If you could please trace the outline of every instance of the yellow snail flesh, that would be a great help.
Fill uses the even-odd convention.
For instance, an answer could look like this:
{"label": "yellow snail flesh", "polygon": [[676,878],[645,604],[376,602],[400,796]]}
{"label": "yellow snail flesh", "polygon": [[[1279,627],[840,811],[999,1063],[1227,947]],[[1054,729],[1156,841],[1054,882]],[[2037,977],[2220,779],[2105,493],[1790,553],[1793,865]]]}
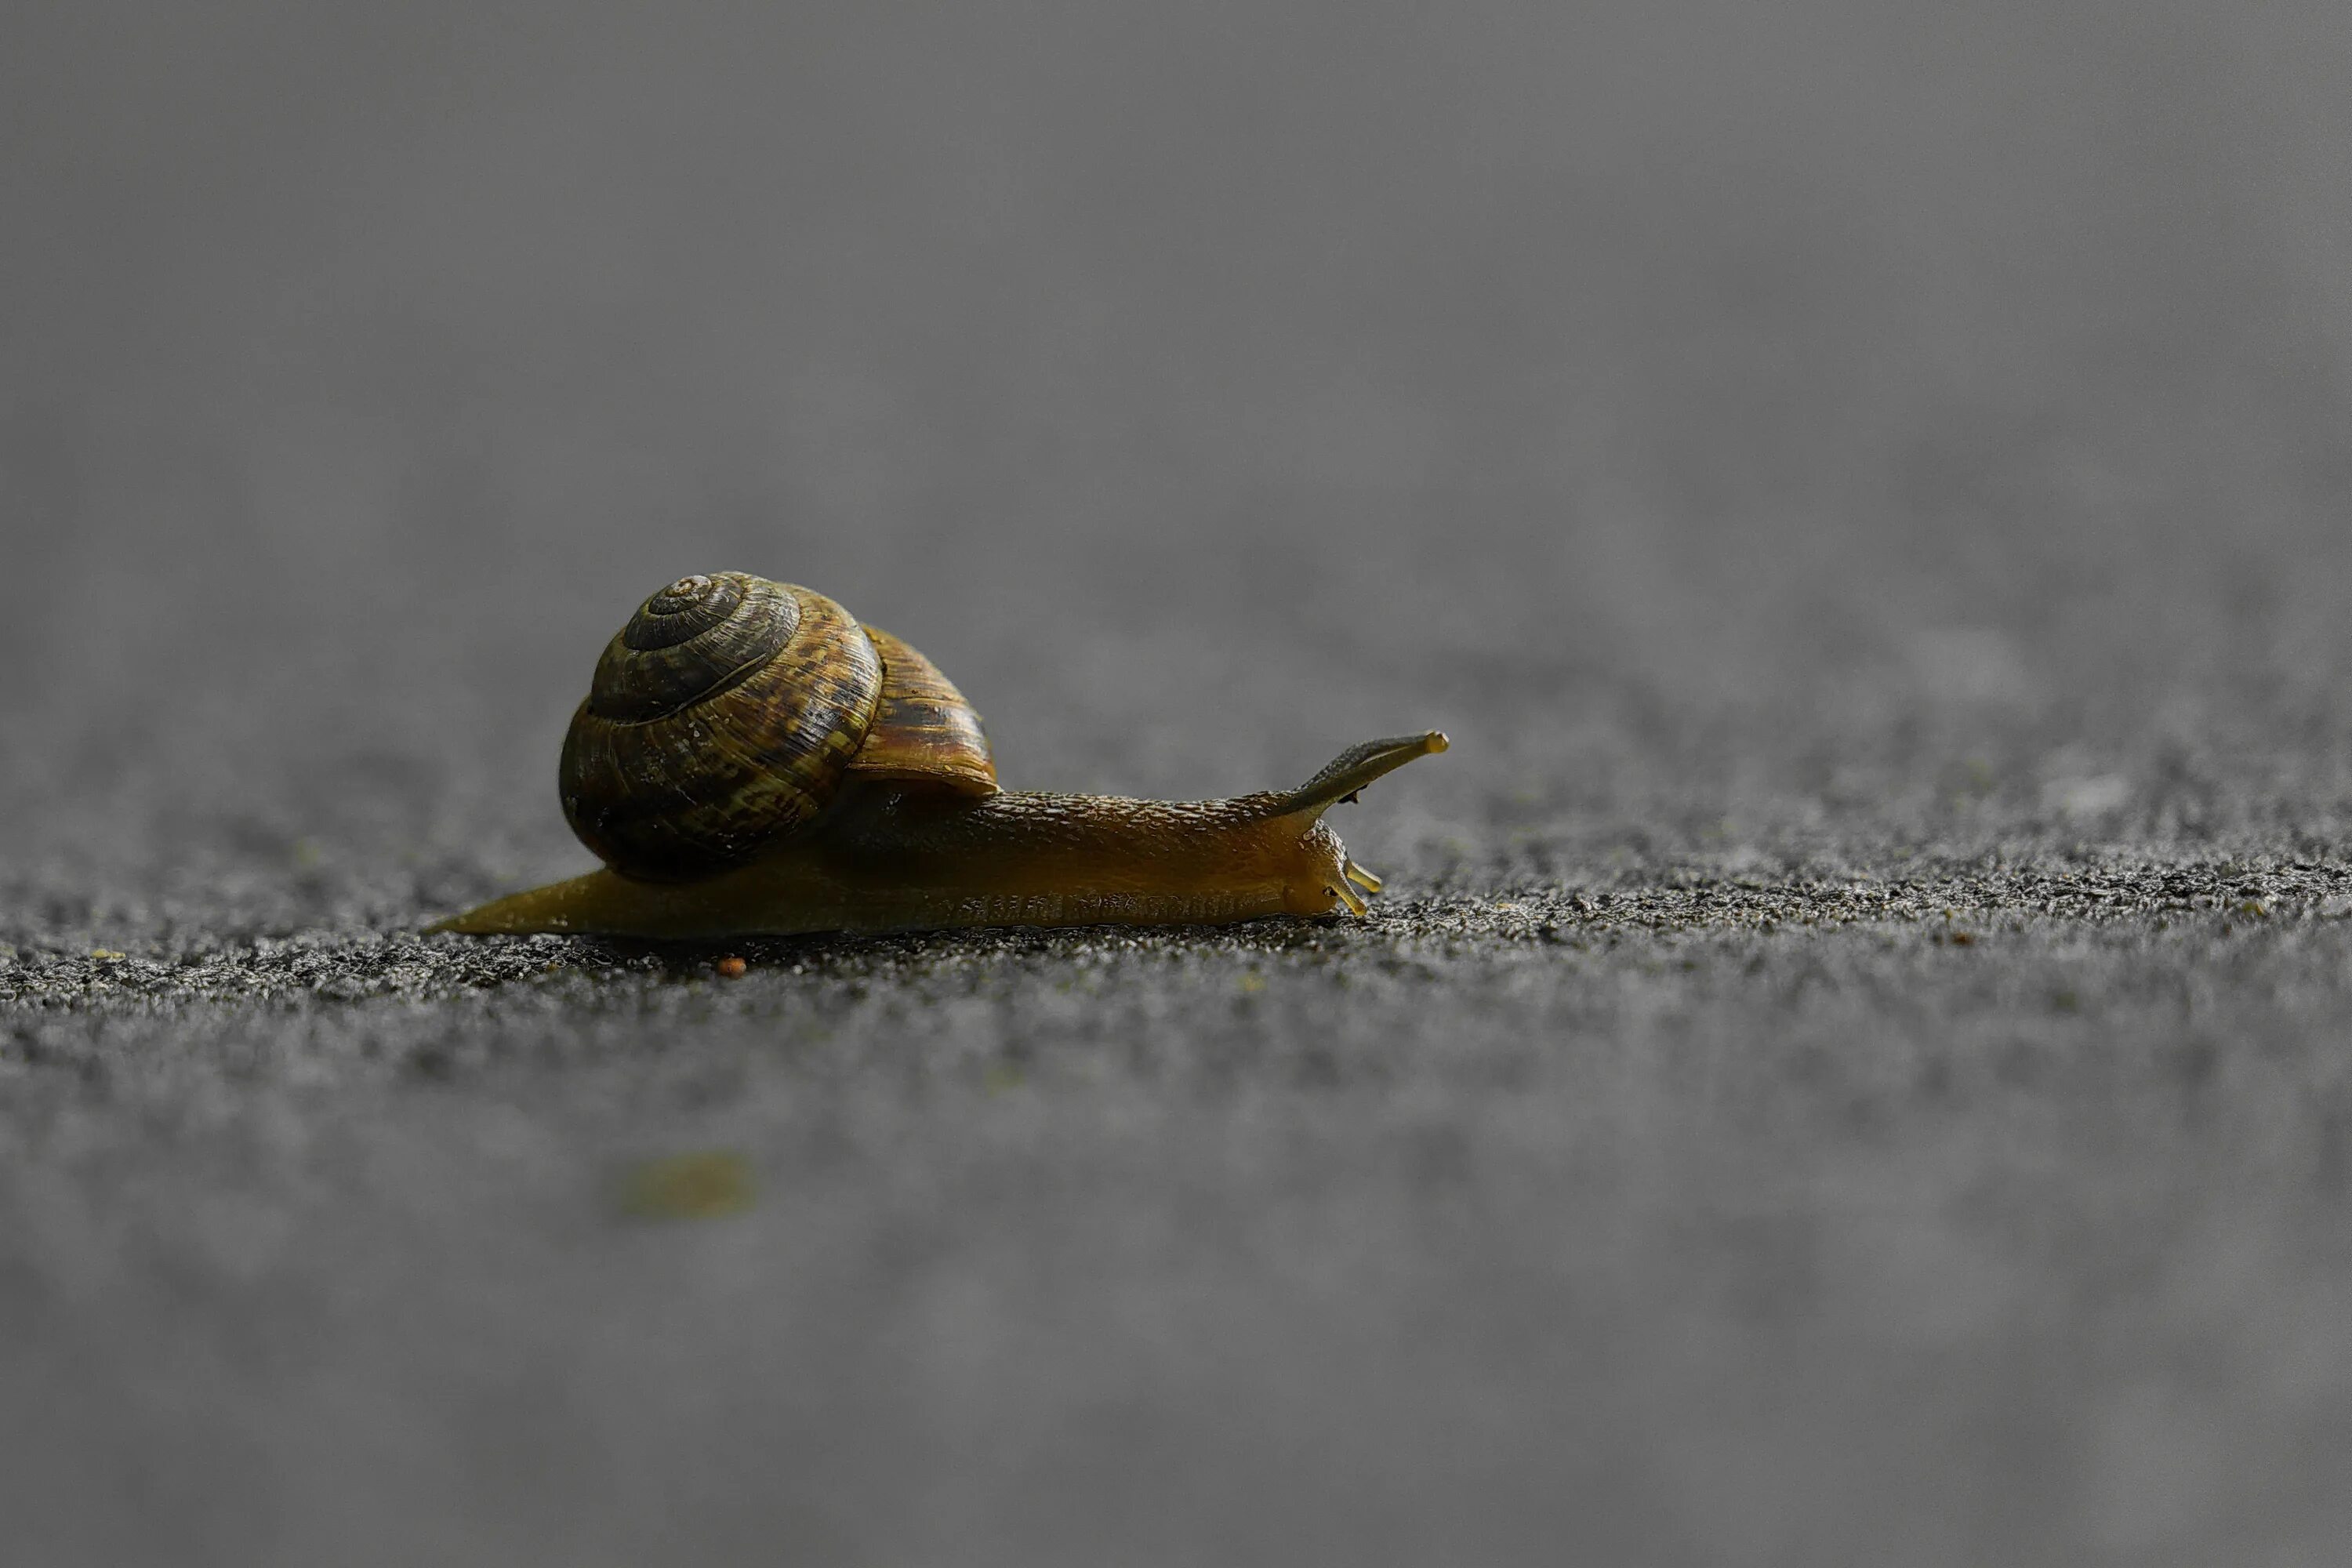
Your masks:
{"label": "yellow snail flesh", "polygon": [[1436,731],[1352,747],[1298,789],[1196,803],[1000,790],[980,718],[942,674],[901,640],[859,623],[821,594],[734,573],[684,578],[651,598],[607,648],[565,743],[562,791],[567,819],[606,868],[490,902],[431,929],[473,934],[559,931],[669,940],[999,926],[1217,923],[1276,915],[1365,914],[1381,881],[1351,860],[1321,816],[1396,766],[1448,747]]}

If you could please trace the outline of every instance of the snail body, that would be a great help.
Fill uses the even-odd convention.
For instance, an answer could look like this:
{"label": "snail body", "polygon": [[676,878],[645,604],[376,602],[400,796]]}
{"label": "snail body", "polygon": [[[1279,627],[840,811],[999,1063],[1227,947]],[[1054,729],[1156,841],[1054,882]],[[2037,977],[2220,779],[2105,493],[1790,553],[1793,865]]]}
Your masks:
{"label": "snail body", "polygon": [[1350,860],[1322,813],[1398,765],[1447,747],[1437,731],[1358,745],[1297,789],[1192,803],[1001,790],[981,721],[950,681],[915,650],[808,590],[731,574],[684,579],[654,596],[608,647],[564,745],[561,788],[566,816],[605,868],[494,901],[433,928],[466,933],[560,931],[673,939],[1019,925],[1219,923],[1271,915],[1362,914],[1380,880]]}

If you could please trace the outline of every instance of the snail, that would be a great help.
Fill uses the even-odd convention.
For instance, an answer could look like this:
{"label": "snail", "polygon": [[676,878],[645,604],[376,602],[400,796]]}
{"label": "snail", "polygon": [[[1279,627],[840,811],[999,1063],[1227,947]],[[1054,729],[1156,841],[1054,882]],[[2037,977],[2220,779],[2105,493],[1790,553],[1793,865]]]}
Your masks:
{"label": "snail", "polygon": [[605,647],[562,747],[559,788],[567,821],[605,868],[491,902],[431,928],[467,934],[561,931],[662,939],[1016,925],[1217,923],[1272,915],[1365,914],[1381,880],[1350,859],[1321,816],[1384,773],[1449,744],[1437,731],[1356,745],[1297,789],[1192,803],[1002,790],[979,715],[926,657],[814,591],[734,572],[684,577],[651,596]]}

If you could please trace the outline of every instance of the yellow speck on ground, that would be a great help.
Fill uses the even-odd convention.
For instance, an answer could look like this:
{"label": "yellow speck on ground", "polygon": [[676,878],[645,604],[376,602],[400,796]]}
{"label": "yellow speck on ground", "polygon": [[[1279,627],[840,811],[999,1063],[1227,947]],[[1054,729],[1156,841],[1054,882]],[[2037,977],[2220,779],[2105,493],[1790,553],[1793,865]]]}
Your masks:
{"label": "yellow speck on ground", "polygon": [[1266,989],[1267,983],[1263,974],[1254,972],[1243,974],[1238,983],[1240,990],[1246,994],[1255,994]]}
{"label": "yellow speck on ground", "polygon": [[125,959],[128,955],[124,952],[102,948],[91,949],[90,956],[94,959],[104,961],[117,961]]}
{"label": "yellow speck on ground", "polygon": [[719,1217],[750,1209],[756,1198],[756,1184],[749,1163],[740,1153],[725,1149],[688,1152],[642,1161],[625,1173],[621,1205],[627,1213],[645,1218],[702,1219]]}

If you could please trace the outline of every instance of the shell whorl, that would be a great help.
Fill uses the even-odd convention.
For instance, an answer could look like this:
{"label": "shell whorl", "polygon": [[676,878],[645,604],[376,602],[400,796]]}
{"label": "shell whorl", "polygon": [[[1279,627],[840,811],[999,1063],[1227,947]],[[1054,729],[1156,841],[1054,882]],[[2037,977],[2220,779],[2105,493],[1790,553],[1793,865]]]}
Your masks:
{"label": "shell whorl", "polygon": [[650,880],[687,880],[743,863],[824,809],[874,721],[883,682],[882,662],[866,632],[843,606],[810,590],[736,573],[684,577],[649,598],[603,651],[589,696],[574,715],[561,762],[561,791],[565,816],[581,840],[618,872]]}
{"label": "shell whorl", "polygon": [[618,723],[644,723],[725,692],[777,654],[796,632],[802,616],[798,602],[784,585],[736,574],[684,577],[649,598],[604,651],[593,679],[588,707],[597,718]]}

